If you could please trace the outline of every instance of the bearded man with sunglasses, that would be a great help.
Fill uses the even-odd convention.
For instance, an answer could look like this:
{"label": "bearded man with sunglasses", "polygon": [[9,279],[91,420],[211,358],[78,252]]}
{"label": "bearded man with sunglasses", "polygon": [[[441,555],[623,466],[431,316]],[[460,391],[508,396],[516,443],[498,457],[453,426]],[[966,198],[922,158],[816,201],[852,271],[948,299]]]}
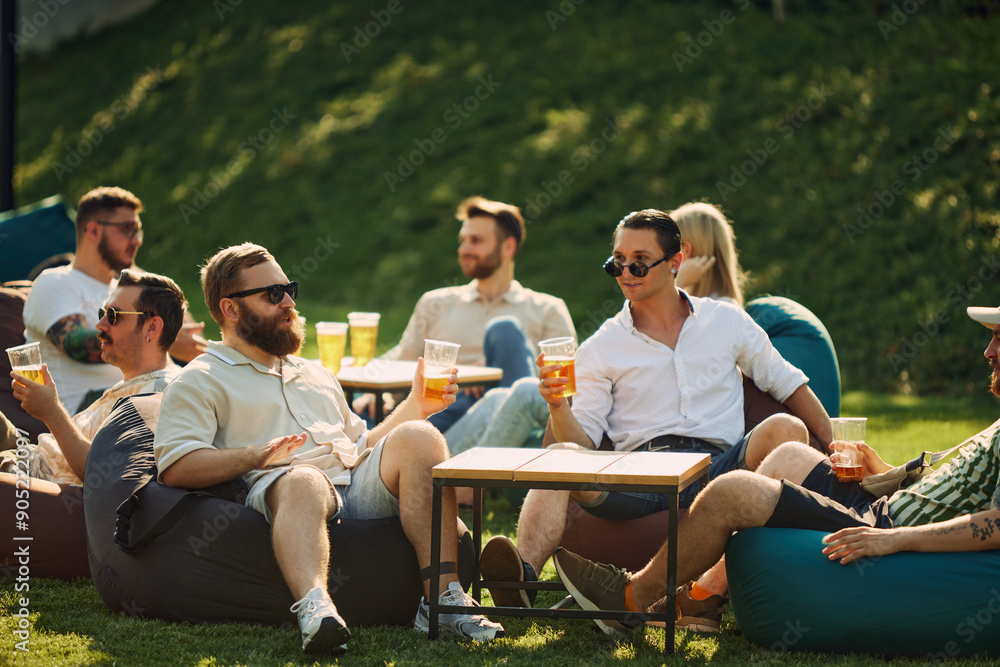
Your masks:
{"label": "bearded man with sunglasses", "polygon": [[[76,217],[76,252],[71,264],[45,270],[35,280],[23,311],[26,342],[40,342],[42,355],[60,389],[60,399],[71,415],[87,407],[94,396],[123,379],[121,370],[103,360],[99,336],[92,317],[112,292],[118,273],[132,266],[144,235],[139,215],[143,206],[141,200],[129,191],[116,187],[99,187],[85,194],[78,203]],[[204,351],[204,342],[198,334],[203,326],[189,319],[179,332],[169,352],[179,361],[186,362]]]}
{"label": "bearded man with sunglasses", "polygon": [[[785,441],[808,442],[808,426],[826,447],[832,436],[828,414],[807,385],[807,376],[780,357],[765,333],[742,309],[718,300],[693,297],[676,286],[675,277],[682,260],[679,228],[667,214],[653,209],[630,213],[618,225],[613,236],[613,252],[603,269],[617,281],[627,301],[620,313],[607,321],[579,349],[576,358],[576,393],[572,407],[559,393],[568,380],[554,376],[560,365],[546,365],[544,355],[539,355],[539,392],[548,404],[555,440],[597,449],[605,433],[618,451],[650,450],[708,453],[712,456],[710,478],[735,469],[754,470],[769,452]],[[651,493],[531,490],[521,508],[517,548],[504,536],[494,537],[483,550],[481,568],[484,578],[514,581],[533,580],[562,539],[570,497],[592,515],[611,521],[624,521],[667,509],[667,496]],[[742,374],[789,408],[792,414],[773,415],[744,435]],[[493,599],[506,606],[531,606],[524,589],[497,589]],[[689,507],[698,489],[693,485],[679,495],[680,508]],[[714,584],[710,577],[701,582],[706,590]],[[718,599],[726,590],[714,590]]]}
{"label": "bearded man with sunglasses", "polygon": [[[304,650],[309,653],[342,653],[351,634],[327,590],[330,548],[326,522],[333,518],[372,519],[398,516],[423,569],[424,596],[414,621],[415,630],[428,631],[428,598],[436,594],[442,605],[474,605],[459,585],[456,571],[457,509],[453,490],[444,491],[441,590],[430,591],[431,514],[427,505],[432,467],[449,458],[443,436],[425,420],[454,402],[457,389],[454,375],[441,398],[423,397],[423,362],[419,359],[411,393],[381,424],[370,430],[351,409],[335,376],[322,366],[294,356],[304,337],[304,327],[294,307],[298,289],[265,248],[248,243],[219,251],[201,270],[206,303],[221,329],[222,343],[209,342],[208,353],[189,363],[165,393],[154,444],[160,482],[170,486],[201,488],[242,476],[250,487],[246,503],[270,521],[275,558],[294,600],[291,611],[297,613]],[[446,614],[440,616],[444,630],[479,641],[503,636],[503,628],[480,615]]]}

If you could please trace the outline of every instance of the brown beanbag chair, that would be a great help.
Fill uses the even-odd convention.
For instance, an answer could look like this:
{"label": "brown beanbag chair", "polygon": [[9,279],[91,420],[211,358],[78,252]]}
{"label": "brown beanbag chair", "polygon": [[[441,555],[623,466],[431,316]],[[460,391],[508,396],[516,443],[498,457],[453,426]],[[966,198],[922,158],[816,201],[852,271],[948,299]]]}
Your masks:
{"label": "brown beanbag chair", "polygon": [[[637,571],[645,566],[666,540],[669,523],[667,510],[624,522],[611,522],[592,516],[574,502],[570,502],[564,533],[560,546],[596,562],[610,563],[632,571]],[[789,413],[788,409],[769,395],[759,390],[751,380],[744,377],[744,401],[745,433],[771,415],[781,413]],[[551,428],[547,428],[543,444],[547,445],[554,441]],[[606,437],[600,448],[612,449],[610,441]],[[810,441],[816,443],[816,437],[811,433]]]}
{"label": "brown beanbag chair", "polygon": [[[31,288],[31,281],[14,281],[0,285],[0,350],[23,344],[25,340],[24,335],[23,308]],[[4,353],[0,359],[0,412],[5,416],[18,428],[28,433],[28,437],[31,442],[36,442],[39,434],[49,431],[44,423],[36,419],[23,410],[20,403],[13,395],[10,377],[11,366],[8,356]]]}
{"label": "brown beanbag chair", "polygon": [[[22,477],[21,485],[17,483],[18,477],[12,474],[0,473],[0,536],[0,571],[6,579],[20,576],[41,577],[67,580],[90,576],[86,547],[86,534],[83,506],[83,488],[66,485],[59,485],[44,480]],[[27,511],[27,530],[19,530],[16,519],[16,511]],[[31,541],[14,539],[31,536]],[[23,489],[26,480],[29,485],[28,490]],[[28,556],[24,556],[24,548],[28,549]]]}

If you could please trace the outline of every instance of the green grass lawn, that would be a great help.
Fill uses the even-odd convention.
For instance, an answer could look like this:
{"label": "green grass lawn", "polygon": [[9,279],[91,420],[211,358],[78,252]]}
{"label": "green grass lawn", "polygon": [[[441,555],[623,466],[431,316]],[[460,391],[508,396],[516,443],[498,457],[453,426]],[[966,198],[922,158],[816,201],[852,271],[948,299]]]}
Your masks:
{"label": "green grass lawn", "polygon": [[[30,581],[31,635],[28,654],[14,650],[14,619],[6,611],[0,619],[0,665],[182,665],[231,666],[341,664],[430,665],[600,665],[624,663],[642,665],[703,663],[724,664],[778,664],[881,665],[887,661],[884,657],[775,652],[746,642],[728,611],[720,635],[707,637],[678,631],[673,638],[676,655],[664,658],[664,630],[648,628],[615,638],[603,636],[589,620],[557,621],[526,619],[502,619],[509,637],[484,646],[444,639],[432,643],[407,628],[355,628],[348,654],[337,661],[314,661],[301,654],[297,630],[243,625],[189,625],[137,619],[108,612],[89,579],[68,583],[38,579]],[[997,409],[992,401],[965,402],[951,399],[928,399],[853,392],[844,395],[844,415],[869,417],[868,440],[890,462],[899,463],[922,450],[938,450],[954,444],[993,422]],[[515,510],[504,497],[488,501],[483,522],[490,533],[514,534]],[[11,610],[17,597],[13,583],[0,583],[0,607]],[[538,600],[552,605],[559,597],[558,592],[543,592]],[[957,661],[960,665],[997,664],[985,659]],[[550,563],[543,573],[543,579],[556,577]],[[927,661],[892,660],[901,664],[920,664]]]}

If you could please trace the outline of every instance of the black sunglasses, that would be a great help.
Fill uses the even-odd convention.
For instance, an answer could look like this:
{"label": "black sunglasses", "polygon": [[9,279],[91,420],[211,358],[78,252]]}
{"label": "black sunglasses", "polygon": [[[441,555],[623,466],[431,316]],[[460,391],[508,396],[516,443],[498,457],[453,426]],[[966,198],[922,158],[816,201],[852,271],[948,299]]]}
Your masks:
{"label": "black sunglasses", "polygon": [[111,307],[106,308],[99,308],[98,313],[99,320],[103,319],[106,315],[109,325],[114,326],[117,322],[119,316],[132,314],[141,315],[155,316],[155,312],[141,311],[124,311]]}
{"label": "black sunglasses", "polygon": [[672,255],[664,257],[648,266],[641,262],[634,262],[628,265],[624,265],[610,256],[603,266],[604,270],[612,277],[618,277],[623,274],[623,270],[627,267],[632,275],[639,278],[645,277],[652,268],[669,259]]}
{"label": "black sunglasses", "polygon": [[230,294],[223,298],[233,298],[249,296],[261,292],[267,292],[267,297],[270,303],[275,305],[281,303],[286,292],[293,301],[297,298],[298,285],[298,281],[293,281],[284,285],[280,284],[275,284],[263,287],[246,290]]}

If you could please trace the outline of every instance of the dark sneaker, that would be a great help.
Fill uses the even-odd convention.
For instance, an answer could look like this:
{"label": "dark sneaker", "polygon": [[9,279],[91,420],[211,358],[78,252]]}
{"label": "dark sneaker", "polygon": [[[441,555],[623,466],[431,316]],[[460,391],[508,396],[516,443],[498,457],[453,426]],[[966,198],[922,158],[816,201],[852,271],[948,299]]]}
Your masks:
{"label": "dark sneaker", "polygon": [[347,651],[346,641],[351,637],[349,630],[330,599],[323,590],[317,587],[313,589],[303,598],[292,605],[290,611],[296,613],[301,632],[303,650],[310,654],[339,654]]}
{"label": "dark sneaker", "polygon": [[[439,613],[438,619],[440,627],[444,630],[463,638],[467,638],[477,641],[487,641],[500,638],[505,636],[504,628],[498,623],[490,621],[481,615],[455,614]],[[464,592],[458,583],[452,582],[449,586],[439,597],[440,610],[448,606],[478,606],[475,600]],[[429,618],[430,614],[428,602],[422,596],[414,622],[414,629],[424,633],[428,633],[430,624]]]}
{"label": "dark sneaker", "polygon": [[[595,563],[563,549],[559,547],[553,557],[560,578],[577,603],[585,610],[626,611],[625,600],[625,589],[631,578],[631,573],[611,565]],[[639,614],[634,622],[594,619],[596,624],[607,634],[612,635],[640,624]]]}
{"label": "dark sneaker", "polygon": [[[513,582],[537,582],[537,577],[532,567],[522,560],[516,547],[507,536],[497,535],[490,539],[484,547],[480,557],[480,571],[484,580],[491,580]],[[537,591],[533,590],[491,587],[489,590],[496,606],[528,608],[533,606]]]}
{"label": "dark sneaker", "polygon": [[674,627],[701,633],[719,633],[723,609],[728,602],[728,598],[720,595],[713,595],[704,600],[696,600],[690,597],[690,592],[693,581],[678,588],[676,594],[676,609],[677,619]]}

